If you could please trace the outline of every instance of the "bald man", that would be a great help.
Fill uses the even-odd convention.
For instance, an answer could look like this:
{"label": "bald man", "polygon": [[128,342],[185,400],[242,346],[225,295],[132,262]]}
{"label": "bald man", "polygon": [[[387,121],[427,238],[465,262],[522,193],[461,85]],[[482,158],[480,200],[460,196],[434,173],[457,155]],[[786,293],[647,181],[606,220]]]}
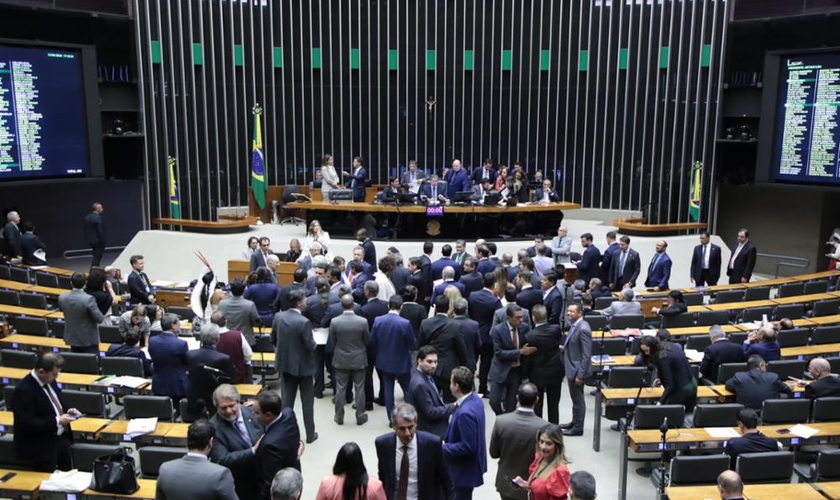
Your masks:
{"label": "bald man", "polygon": [[743,500],[743,483],[739,475],[734,471],[730,470],[726,470],[719,475],[717,481],[717,486],[721,500]]}
{"label": "bald man", "polygon": [[829,362],[824,358],[815,358],[810,361],[808,369],[809,372],[814,379],[810,384],[806,385],[804,391],[806,396],[812,398],[818,398],[830,396],[840,396],[840,377],[831,373],[831,367]]}

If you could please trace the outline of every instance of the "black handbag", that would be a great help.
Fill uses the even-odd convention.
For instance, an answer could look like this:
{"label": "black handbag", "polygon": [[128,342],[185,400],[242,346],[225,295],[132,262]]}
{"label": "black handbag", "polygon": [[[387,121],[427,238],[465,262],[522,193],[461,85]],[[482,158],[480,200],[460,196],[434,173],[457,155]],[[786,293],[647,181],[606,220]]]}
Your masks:
{"label": "black handbag", "polygon": [[112,454],[102,455],[96,458],[93,465],[93,473],[90,488],[96,491],[109,493],[124,494],[132,494],[139,489],[136,472],[134,458],[128,455],[132,449],[124,447],[118,447]]}

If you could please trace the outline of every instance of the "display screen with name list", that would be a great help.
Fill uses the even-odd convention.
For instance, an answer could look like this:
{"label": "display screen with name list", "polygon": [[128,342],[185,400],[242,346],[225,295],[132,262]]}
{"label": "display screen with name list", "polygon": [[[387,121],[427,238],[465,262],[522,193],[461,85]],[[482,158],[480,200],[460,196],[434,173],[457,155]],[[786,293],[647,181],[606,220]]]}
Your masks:
{"label": "display screen with name list", "polygon": [[52,177],[85,176],[89,171],[89,158],[85,98],[80,51],[45,47],[29,47],[0,44],[0,181]]}
{"label": "display screen with name list", "polygon": [[776,117],[776,135],[773,158],[773,172],[775,180],[819,184],[840,184],[840,84],[840,53],[784,56],[781,61],[779,95],[780,104]]}

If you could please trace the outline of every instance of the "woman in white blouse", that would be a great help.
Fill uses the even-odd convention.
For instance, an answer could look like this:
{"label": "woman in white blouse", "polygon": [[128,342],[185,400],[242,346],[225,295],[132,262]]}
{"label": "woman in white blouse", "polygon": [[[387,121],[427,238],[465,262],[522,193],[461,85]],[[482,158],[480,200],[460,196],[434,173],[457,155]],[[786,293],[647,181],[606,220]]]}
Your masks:
{"label": "woman in white blouse", "polygon": [[340,188],[340,180],[334,165],[334,161],[331,155],[328,154],[323,157],[322,162],[321,171],[323,179],[321,186],[323,200],[327,202],[329,191]]}
{"label": "woman in white blouse", "polygon": [[318,220],[313,220],[311,221],[304,243],[304,247],[301,256],[309,255],[309,250],[313,242],[318,242],[321,246],[323,255],[328,254],[330,243],[330,238],[329,233],[323,230]]}

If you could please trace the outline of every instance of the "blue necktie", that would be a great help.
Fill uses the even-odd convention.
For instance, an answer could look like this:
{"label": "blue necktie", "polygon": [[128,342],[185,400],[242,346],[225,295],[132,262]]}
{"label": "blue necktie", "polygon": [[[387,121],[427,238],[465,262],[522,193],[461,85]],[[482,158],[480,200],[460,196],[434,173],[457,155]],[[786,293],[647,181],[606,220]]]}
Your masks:
{"label": "blue necktie", "polygon": [[573,324],[570,328],[570,329],[564,342],[564,348],[568,343],[576,326],[576,324]]}
{"label": "blue necktie", "polygon": [[243,420],[237,419],[234,424],[235,427],[239,433],[244,442],[249,446],[251,446],[251,441]]}

